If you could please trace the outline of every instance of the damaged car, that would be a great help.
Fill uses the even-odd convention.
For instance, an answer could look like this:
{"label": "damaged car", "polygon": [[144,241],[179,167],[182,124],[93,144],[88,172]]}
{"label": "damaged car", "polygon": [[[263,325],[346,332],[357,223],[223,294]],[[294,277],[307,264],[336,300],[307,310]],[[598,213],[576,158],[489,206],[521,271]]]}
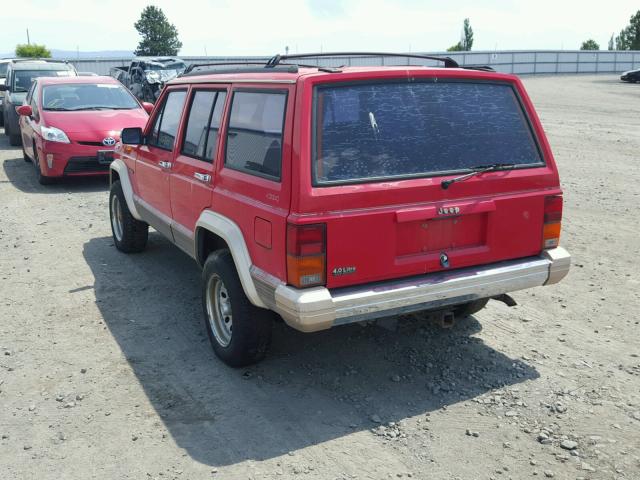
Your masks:
{"label": "damaged car", "polygon": [[112,67],[110,71],[110,75],[118,80],[128,88],[140,101],[152,103],[156,101],[165,83],[177,77],[185,71],[186,65],[181,59],[173,57],[158,57],[154,58],[134,58],[129,66],[116,67]]}

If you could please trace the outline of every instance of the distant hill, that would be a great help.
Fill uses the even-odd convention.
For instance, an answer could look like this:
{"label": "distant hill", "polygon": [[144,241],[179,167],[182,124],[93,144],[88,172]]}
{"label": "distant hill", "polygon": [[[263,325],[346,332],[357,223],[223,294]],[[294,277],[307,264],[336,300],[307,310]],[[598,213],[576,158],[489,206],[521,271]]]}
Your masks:
{"label": "distant hill", "polygon": [[[79,52],[71,50],[67,50],[51,49],[52,58],[73,60],[77,58],[83,59],[84,58],[128,58],[133,56],[133,51],[129,50],[130,51],[111,50],[86,52],[81,51]],[[9,53],[0,53],[0,58],[13,57],[15,53],[11,52]]]}

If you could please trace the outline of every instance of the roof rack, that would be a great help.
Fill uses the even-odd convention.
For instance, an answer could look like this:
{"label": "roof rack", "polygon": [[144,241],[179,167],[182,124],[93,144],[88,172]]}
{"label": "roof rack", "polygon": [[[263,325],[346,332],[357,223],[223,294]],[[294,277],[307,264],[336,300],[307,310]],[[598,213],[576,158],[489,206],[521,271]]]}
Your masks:
{"label": "roof rack", "polygon": [[[181,76],[190,76],[216,73],[220,74],[225,73],[263,73],[273,71],[275,67],[268,66],[268,62],[219,62],[190,64]],[[281,63],[277,67],[279,71],[287,73],[297,73],[299,67],[308,68],[315,68],[330,73],[339,72],[339,69],[327,67],[320,67],[316,65]],[[208,67],[220,67],[222,66],[234,66],[239,68],[219,69],[213,69],[202,71],[193,71],[196,69]]]}
{"label": "roof rack", "polygon": [[461,67],[461,68],[471,70],[475,70],[489,72],[495,72],[494,68],[488,65],[466,65]]}
{"label": "roof rack", "polygon": [[325,57],[338,57],[351,56],[374,57],[393,57],[414,58],[439,61],[444,63],[445,68],[459,68],[458,62],[449,57],[444,57],[405,53],[391,53],[369,52],[333,52],[331,53],[314,53],[304,54],[282,55],[278,54],[272,57],[267,63],[267,67],[274,67],[280,64],[281,60],[286,60],[302,58]]}
{"label": "roof rack", "polygon": [[[224,66],[224,64],[205,64],[201,65],[197,65],[192,69],[185,70],[185,72],[180,75],[180,77],[195,76],[213,74],[249,73],[268,73],[272,70],[267,70],[263,63],[262,66],[251,66],[251,64],[247,64],[248,66],[244,67],[240,66],[246,64],[238,64],[234,69],[232,65],[230,68],[212,68],[200,70],[195,70],[195,68],[205,67],[215,67]],[[298,73],[298,67],[294,65],[284,65],[278,67],[276,71],[287,73]]]}
{"label": "roof rack", "polygon": [[41,61],[55,63],[63,63],[68,64],[69,62],[68,60],[48,58],[28,57],[22,57],[20,58],[10,58],[12,59],[6,58],[8,59],[15,63],[35,61]]}

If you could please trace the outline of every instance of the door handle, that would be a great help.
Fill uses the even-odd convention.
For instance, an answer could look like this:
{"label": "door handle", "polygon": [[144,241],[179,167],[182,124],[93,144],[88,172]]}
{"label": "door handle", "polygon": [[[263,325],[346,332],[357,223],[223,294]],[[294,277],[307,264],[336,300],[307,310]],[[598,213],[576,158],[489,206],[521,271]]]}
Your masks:
{"label": "door handle", "polygon": [[162,168],[167,169],[171,168],[172,164],[171,162],[163,161],[159,161],[159,166]]}
{"label": "door handle", "polygon": [[211,178],[211,175],[207,174],[199,173],[200,172],[195,172],[193,176],[198,180],[204,183],[206,183],[210,182]]}

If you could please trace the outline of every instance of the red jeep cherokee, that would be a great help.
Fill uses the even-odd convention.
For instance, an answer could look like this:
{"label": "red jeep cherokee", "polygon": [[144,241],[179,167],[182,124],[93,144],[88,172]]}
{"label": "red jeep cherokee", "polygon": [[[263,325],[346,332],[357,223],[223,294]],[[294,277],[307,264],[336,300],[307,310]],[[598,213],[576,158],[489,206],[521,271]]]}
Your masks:
{"label": "red jeep cherokee", "polygon": [[434,311],[448,319],[477,312],[491,298],[507,299],[507,292],[559,282],[569,271],[570,256],[559,244],[562,198],[557,169],[545,133],[519,78],[480,69],[458,68],[452,59],[442,59],[444,67],[401,66],[389,67],[326,68],[280,63],[300,56],[277,57],[261,67],[199,66],[167,84],[145,128],[124,129],[111,168],[110,214],[115,246],[124,253],[144,250],[150,224],[203,266],[202,294],[205,323],[214,351],[225,362],[236,367],[262,359],[269,345],[274,311],[291,327],[307,332],[413,311]]}

